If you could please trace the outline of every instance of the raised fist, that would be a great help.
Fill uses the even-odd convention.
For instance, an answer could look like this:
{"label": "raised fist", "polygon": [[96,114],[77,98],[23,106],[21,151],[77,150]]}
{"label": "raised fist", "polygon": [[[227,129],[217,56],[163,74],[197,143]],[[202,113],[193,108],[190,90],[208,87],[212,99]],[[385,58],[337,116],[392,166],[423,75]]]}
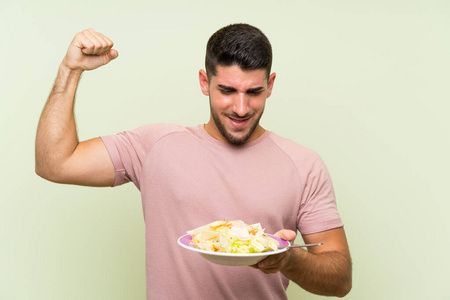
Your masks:
{"label": "raised fist", "polygon": [[102,34],[91,29],[87,29],[77,34],[76,34],[63,60],[62,64],[66,67],[73,71],[82,72],[86,70],[93,70],[110,62],[110,61],[118,57],[118,52],[112,49],[113,45],[112,41]]}

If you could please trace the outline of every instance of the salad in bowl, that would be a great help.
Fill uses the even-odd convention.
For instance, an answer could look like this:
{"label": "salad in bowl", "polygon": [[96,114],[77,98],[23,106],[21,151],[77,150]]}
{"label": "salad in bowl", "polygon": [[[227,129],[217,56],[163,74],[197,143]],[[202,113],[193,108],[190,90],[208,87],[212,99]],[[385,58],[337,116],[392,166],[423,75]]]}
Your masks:
{"label": "salad in bowl", "polygon": [[[249,225],[239,219],[234,221],[216,221],[189,231],[178,239],[178,244],[184,248],[198,253],[205,258],[214,263],[223,265],[236,266],[246,266],[255,264],[262,260],[270,255],[278,254],[286,251],[290,243],[276,236],[265,233],[260,223]],[[277,248],[282,246],[282,249]]]}

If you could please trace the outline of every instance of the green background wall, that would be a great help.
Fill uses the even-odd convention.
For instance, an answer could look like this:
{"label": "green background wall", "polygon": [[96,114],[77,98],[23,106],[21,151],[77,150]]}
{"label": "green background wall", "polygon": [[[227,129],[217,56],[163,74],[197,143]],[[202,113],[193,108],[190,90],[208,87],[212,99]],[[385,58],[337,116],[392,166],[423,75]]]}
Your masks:
{"label": "green background wall", "polygon": [[[143,220],[139,193],[132,184],[116,188],[90,188],[52,184],[34,174],[34,137],[39,115],[49,93],[60,62],[74,34],[89,27],[104,33],[114,41],[120,57],[108,66],[84,74],[78,91],[76,111],[80,139],[115,133],[152,122],[172,122],[188,126],[207,122],[209,116],[208,101],[200,92],[197,75],[203,64],[206,41],[215,30],[230,23],[244,22],[259,26],[273,43],[274,56],[273,71],[278,72],[274,90],[261,123],[266,128],[316,150],[326,162],[332,175],[354,262],[354,288],[345,299],[450,299],[448,246],[449,242],[449,212],[450,94],[450,2],[413,0],[351,1],[143,1],[38,1],[0,0],[0,251],[0,299],[40,300],[73,299],[145,299]],[[288,290],[290,299],[320,299],[292,285]]]}

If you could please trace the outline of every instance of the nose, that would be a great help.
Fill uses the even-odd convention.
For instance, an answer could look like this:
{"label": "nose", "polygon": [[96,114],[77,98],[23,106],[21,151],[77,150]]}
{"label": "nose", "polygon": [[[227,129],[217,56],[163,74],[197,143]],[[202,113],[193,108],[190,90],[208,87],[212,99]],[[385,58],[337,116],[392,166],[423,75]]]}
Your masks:
{"label": "nose", "polygon": [[247,95],[245,94],[247,93],[238,93],[235,98],[234,100],[233,107],[233,112],[237,114],[238,116],[243,117],[249,112],[249,100]]}

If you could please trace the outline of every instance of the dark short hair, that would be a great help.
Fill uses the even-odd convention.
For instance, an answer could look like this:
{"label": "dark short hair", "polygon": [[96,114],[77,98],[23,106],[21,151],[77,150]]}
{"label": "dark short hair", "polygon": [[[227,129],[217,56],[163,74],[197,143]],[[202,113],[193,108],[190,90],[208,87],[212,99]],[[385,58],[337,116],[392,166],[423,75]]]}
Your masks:
{"label": "dark short hair", "polygon": [[226,66],[238,65],[242,70],[248,70],[265,69],[267,78],[269,77],[272,63],[272,49],[269,41],[262,31],[255,27],[247,24],[231,24],[220,29],[213,34],[208,41],[207,45],[206,54],[205,65],[208,78],[216,75],[216,69],[217,65]]}

